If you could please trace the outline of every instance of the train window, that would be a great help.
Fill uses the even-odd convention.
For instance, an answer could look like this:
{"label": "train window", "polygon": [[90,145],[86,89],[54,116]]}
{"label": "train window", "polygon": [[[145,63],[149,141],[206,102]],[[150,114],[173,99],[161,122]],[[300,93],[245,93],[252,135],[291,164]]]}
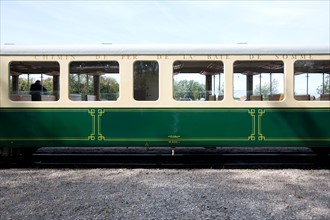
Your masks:
{"label": "train window", "polygon": [[134,62],[134,99],[138,101],[153,101],[158,100],[159,96],[159,67],[158,62],[154,61],[138,61]]}
{"label": "train window", "polygon": [[236,61],[234,64],[234,99],[241,101],[280,101],[284,99],[284,65],[282,61]]}
{"label": "train window", "polygon": [[14,101],[55,101],[59,100],[60,93],[59,89],[60,89],[59,81],[60,71],[59,62],[51,62],[15,61],[10,63],[10,99]]}
{"label": "train window", "polygon": [[84,62],[70,62],[69,83],[69,99],[73,101],[116,101],[119,97],[119,63],[115,61],[104,61],[100,62],[92,61],[88,61]]}
{"label": "train window", "polygon": [[176,61],[173,65],[173,98],[178,101],[210,101],[223,100],[224,94],[224,84],[223,63],[219,61]]}
{"label": "train window", "polygon": [[330,60],[299,60],[294,63],[294,89],[295,99],[299,101],[307,101],[311,100],[322,101],[330,101]]}

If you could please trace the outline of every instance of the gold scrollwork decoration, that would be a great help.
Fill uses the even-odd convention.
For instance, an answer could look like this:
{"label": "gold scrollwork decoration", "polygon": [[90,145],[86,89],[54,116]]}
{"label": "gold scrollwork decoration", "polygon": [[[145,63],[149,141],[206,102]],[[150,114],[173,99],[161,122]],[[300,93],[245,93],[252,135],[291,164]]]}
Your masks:
{"label": "gold scrollwork decoration", "polygon": [[104,141],[105,139],[105,138],[102,134],[98,134],[98,141]]}
{"label": "gold scrollwork decoration", "polygon": [[90,134],[92,135],[88,136],[88,140],[94,141],[95,139],[95,135],[94,134]]}
{"label": "gold scrollwork decoration", "polygon": [[258,141],[265,141],[266,138],[265,137],[263,134],[258,134]]}
{"label": "gold scrollwork decoration", "polygon": [[88,140],[94,141],[95,139],[95,132],[96,128],[95,130],[96,124],[95,109],[88,109],[88,113],[91,115],[92,119],[92,133],[88,136]]}
{"label": "gold scrollwork decoration", "polygon": [[98,109],[98,141],[105,141],[105,137],[103,135],[101,131],[101,118],[105,112],[105,110],[103,109]]}
{"label": "gold scrollwork decoration", "polygon": [[252,135],[248,136],[248,140],[253,141],[255,141],[255,134],[250,134]]}
{"label": "gold scrollwork decoration", "polygon": [[256,118],[255,113],[255,109],[249,109],[248,112],[250,115],[252,119],[252,131],[250,135],[248,136],[248,140],[253,141],[255,141],[256,128],[256,124],[255,120]]}
{"label": "gold scrollwork decoration", "polygon": [[261,124],[262,118],[261,120],[262,116],[266,113],[266,110],[264,109],[259,109],[258,112],[258,141],[265,141],[266,137],[262,134],[262,130],[261,132],[262,128]]}

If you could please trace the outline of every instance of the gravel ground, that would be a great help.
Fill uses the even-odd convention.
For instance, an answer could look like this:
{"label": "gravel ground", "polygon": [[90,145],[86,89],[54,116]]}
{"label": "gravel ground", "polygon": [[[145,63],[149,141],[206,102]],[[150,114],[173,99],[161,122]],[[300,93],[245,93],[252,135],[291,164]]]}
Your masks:
{"label": "gravel ground", "polygon": [[201,169],[186,170],[164,169],[33,169],[1,169],[0,174],[0,219],[135,219],[139,220],[154,219],[218,219],[230,220],[237,219],[330,219],[330,170],[297,170],[293,169],[281,170],[223,170]]}

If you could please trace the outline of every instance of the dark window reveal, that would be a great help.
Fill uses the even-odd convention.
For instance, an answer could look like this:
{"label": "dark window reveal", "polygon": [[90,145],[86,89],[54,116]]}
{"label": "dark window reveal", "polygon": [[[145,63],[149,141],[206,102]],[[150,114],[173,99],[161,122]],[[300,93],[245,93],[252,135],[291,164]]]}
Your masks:
{"label": "dark window reveal", "polygon": [[159,66],[157,62],[155,61],[136,61],[134,64],[134,99],[138,101],[153,101],[158,100],[159,96]]}

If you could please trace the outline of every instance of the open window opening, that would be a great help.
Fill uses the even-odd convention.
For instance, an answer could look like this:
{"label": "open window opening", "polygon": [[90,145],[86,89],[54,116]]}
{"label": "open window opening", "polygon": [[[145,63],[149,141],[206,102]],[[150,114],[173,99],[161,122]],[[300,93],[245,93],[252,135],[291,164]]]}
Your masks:
{"label": "open window opening", "polygon": [[173,98],[178,101],[219,101],[223,100],[224,94],[224,82],[223,63],[219,61],[176,61],[173,65]]}
{"label": "open window opening", "polygon": [[236,61],[234,64],[234,99],[241,101],[280,101],[284,99],[284,65],[282,61]]}
{"label": "open window opening", "polygon": [[119,97],[119,82],[120,78],[119,71],[119,63],[115,61],[110,61],[100,62],[90,61],[92,62],[85,61],[87,62],[70,62],[69,83],[69,96],[70,100],[75,101],[116,101]]}
{"label": "open window opening", "polygon": [[10,99],[14,101],[55,101],[59,100],[60,96],[60,86],[59,82],[60,70],[59,63],[55,62],[44,62],[16,61],[10,63]]}
{"label": "open window opening", "polygon": [[295,61],[294,68],[294,87],[295,99],[299,101],[330,101],[330,60],[318,60],[314,61],[310,60],[306,61],[306,60]]}

